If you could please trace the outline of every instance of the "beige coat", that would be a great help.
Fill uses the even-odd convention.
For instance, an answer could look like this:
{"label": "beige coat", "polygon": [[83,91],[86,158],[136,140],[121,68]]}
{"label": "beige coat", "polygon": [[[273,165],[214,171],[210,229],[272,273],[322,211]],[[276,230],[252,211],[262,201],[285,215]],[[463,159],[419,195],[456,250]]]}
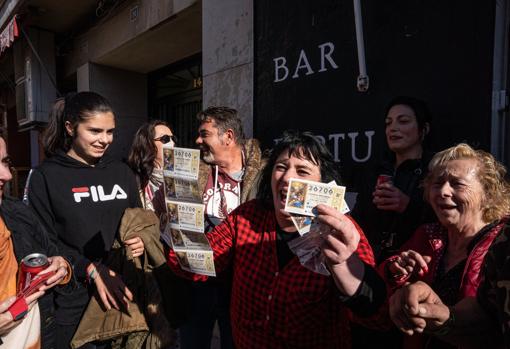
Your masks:
{"label": "beige coat", "polygon": [[[155,334],[149,332],[148,322],[159,316],[164,316],[160,292],[153,292],[158,288],[152,270],[157,267],[166,267],[166,261],[162,245],[160,241],[159,220],[153,212],[139,208],[128,208],[124,213],[119,231],[120,242],[116,240],[113,247],[104,264],[121,275],[127,286],[134,295],[134,301],[129,303],[129,309],[118,310],[114,309],[107,311],[101,305],[96,294],[91,299],[71,343],[72,348],[77,348],[87,343],[95,341],[113,340],[112,348],[141,348],[146,340],[145,348],[159,348],[164,347],[165,338],[152,338]],[[145,249],[143,256],[135,258],[128,254],[123,246],[122,242],[138,235],[144,241]],[[173,287],[170,285],[164,285],[165,292]]]}

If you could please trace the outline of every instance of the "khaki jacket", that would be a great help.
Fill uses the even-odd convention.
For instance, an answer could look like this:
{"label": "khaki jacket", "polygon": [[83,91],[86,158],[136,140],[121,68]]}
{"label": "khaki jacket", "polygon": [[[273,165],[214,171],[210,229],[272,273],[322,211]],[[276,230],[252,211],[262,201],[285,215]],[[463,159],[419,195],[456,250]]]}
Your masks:
{"label": "khaki jacket", "polygon": [[[166,262],[163,247],[160,241],[159,220],[153,212],[139,208],[127,208],[123,216],[119,231],[120,242],[116,240],[104,264],[113,270],[122,275],[124,281],[133,294],[135,300],[129,304],[129,308],[120,310],[113,309],[106,311],[98,300],[97,292],[91,299],[71,343],[72,348],[77,348],[89,342],[98,341],[113,340],[112,348],[141,348],[145,341],[145,348],[156,348],[165,347],[163,339],[156,339],[149,336],[150,319],[159,316],[164,316],[164,310],[161,303],[161,292],[154,292],[154,288],[158,289],[153,269],[157,267],[166,267]],[[144,256],[133,258],[126,250],[123,245],[124,241],[137,236],[141,237],[145,246]],[[160,289],[168,290],[173,286],[160,284]],[[159,299],[154,300],[154,294],[159,294]]]}

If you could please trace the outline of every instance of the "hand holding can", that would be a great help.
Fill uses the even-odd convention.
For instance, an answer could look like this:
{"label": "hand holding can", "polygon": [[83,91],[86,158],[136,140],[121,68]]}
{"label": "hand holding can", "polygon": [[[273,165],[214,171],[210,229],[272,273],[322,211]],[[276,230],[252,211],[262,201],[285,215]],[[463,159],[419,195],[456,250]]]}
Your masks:
{"label": "hand holding can", "polygon": [[392,183],[392,176],[390,175],[384,174],[380,174],[377,179],[376,186],[377,187],[383,184],[384,183]]}
{"label": "hand holding can", "polygon": [[[392,186],[392,176],[390,175],[384,174],[380,174],[377,178],[375,189],[373,193],[374,199],[381,198],[379,197],[384,197],[385,189],[387,189],[388,185],[391,186]],[[390,183],[389,184],[384,186],[382,186],[386,183]]]}
{"label": "hand holding can", "polygon": [[17,289],[17,292],[20,292],[29,287],[36,275],[46,269],[49,265],[49,261],[47,256],[43,254],[39,253],[33,253],[23,258],[20,265],[20,270]]}
{"label": "hand holding can", "polygon": [[376,185],[375,190],[373,193],[373,202],[376,207],[381,210],[391,211],[395,211],[400,213],[404,212],[408,205],[410,200],[409,196],[402,192],[400,189],[393,185],[392,176],[382,174],[378,176]]}

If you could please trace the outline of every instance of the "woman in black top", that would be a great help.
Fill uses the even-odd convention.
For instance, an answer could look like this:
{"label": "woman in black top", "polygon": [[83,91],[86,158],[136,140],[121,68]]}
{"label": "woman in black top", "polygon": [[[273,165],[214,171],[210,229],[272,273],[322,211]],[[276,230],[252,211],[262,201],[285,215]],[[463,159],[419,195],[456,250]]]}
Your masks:
{"label": "woman in black top", "polygon": [[[385,131],[387,144],[390,151],[390,156],[371,171],[360,188],[356,204],[351,214],[360,225],[368,238],[378,262],[395,253],[404,242],[408,240],[417,227],[434,216],[423,199],[423,193],[420,184],[427,171],[427,166],[431,156],[424,150],[424,142],[430,129],[430,114],[424,102],[414,98],[401,96],[394,99],[387,106],[385,116]],[[377,183],[380,175],[391,176],[390,180],[384,183]]]}
{"label": "woman in black top", "polygon": [[[101,263],[112,247],[123,214],[126,208],[140,206],[138,192],[135,178],[128,166],[109,157],[106,152],[113,140],[115,121],[113,111],[107,100],[94,92],[82,92],[71,96],[57,100],[50,115],[49,123],[43,137],[43,145],[47,159],[33,171],[29,186],[29,203],[35,210],[62,254],[70,259],[79,282],[77,288],[70,293],[57,294],[56,301],[57,349],[68,348],[94,286],[106,310],[114,307],[119,309],[122,304],[127,304],[127,299],[132,299],[132,294],[118,275]],[[137,237],[124,242],[134,257],[138,257],[143,253],[144,247],[142,240]],[[97,345],[86,345],[85,348],[95,348]]]}
{"label": "woman in black top", "polygon": [[[377,264],[381,262],[398,251],[402,244],[408,240],[418,226],[428,221],[435,221],[433,212],[423,198],[423,191],[420,184],[425,177],[431,155],[425,152],[424,145],[430,129],[430,114],[427,107],[423,101],[410,97],[401,96],[393,99],[385,109],[385,129],[386,141],[389,149],[388,156],[367,172],[360,186],[356,204],[351,213],[363,230],[373,249]],[[378,342],[382,348],[390,348],[399,347],[402,335],[397,330],[386,333],[382,333],[364,328],[353,323],[352,330],[353,349],[364,348]],[[382,174],[391,177],[389,181],[382,183],[377,179]]]}

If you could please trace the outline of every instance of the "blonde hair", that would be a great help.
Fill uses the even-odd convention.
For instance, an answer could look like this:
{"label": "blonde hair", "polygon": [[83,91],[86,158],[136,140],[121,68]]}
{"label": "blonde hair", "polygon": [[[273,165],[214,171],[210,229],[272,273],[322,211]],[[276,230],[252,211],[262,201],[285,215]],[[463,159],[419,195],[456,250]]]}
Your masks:
{"label": "blonde hair", "polygon": [[429,171],[424,181],[424,190],[425,198],[428,202],[428,192],[432,183],[440,171],[444,169],[448,162],[455,160],[473,159],[478,163],[477,170],[477,177],[483,188],[484,192],[484,197],[482,203],[482,219],[487,223],[500,219],[510,214],[510,184],[505,180],[506,170],[504,166],[500,163],[489,153],[482,150],[476,150],[464,143],[461,143],[437,153],[430,162],[428,167]]}

